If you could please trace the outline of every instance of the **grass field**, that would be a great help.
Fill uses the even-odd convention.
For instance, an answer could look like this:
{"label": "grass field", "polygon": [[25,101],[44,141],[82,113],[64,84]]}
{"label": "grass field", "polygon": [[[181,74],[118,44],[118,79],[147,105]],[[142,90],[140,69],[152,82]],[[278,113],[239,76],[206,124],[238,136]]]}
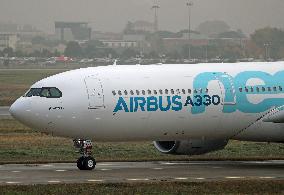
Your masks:
{"label": "grass field", "polygon": [[[262,159],[284,159],[284,144],[272,144],[247,142],[231,141],[225,149],[220,151],[198,156],[183,156],[165,155],[160,153],[156,150],[151,142],[131,143],[95,143],[94,151],[94,155],[98,161],[128,161],[161,160],[205,160],[209,159],[220,160],[228,160],[249,159],[253,160]],[[15,162],[58,162],[75,161],[78,157],[78,155],[73,147],[73,143],[71,139],[60,138],[38,133],[24,126],[12,119],[2,119],[0,122],[0,163]]]}
{"label": "grass field", "polygon": [[1,70],[0,68],[0,106],[8,106],[12,104],[15,100],[21,96],[29,89],[32,84],[41,79],[64,71],[62,70]]}
{"label": "grass field", "polygon": [[21,186],[0,186],[0,194],[9,194],[30,195],[69,194],[78,194],[82,195],[101,194],[122,194],[120,195],[129,194],[133,195],[148,194],[159,194],[164,195],[181,194],[211,194],[209,195],[218,194],[261,194],[265,195],[284,194],[284,181],[258,181],[246,180],[244,181],[204,182],[197,182],[185,183],[181,182],[177,183],[173,182],[155,183],[146,183],[124,184],[69,184],[47,185]]}

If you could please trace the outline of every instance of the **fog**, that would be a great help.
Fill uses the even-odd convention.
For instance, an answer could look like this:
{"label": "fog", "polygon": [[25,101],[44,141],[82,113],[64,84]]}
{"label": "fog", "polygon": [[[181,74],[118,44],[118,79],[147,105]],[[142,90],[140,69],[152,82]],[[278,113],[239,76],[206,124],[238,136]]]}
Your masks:
{"label": "fog", "polygon": [[[0,0],[0,22],[10,22],[22,24],[31,24],[42,30],[52,33],[54,32],[54,21],[88,21],[94,30],[119,32],[123,30],[127,21],[145,20],[149,21],[153,21],[153,11],[151,8],[154,0],[63,0]],[[194,4],[192,8],[192,25],[194,29],[202,22],[209,20],[222,20],[228,23],[234,29],[241,29],[247,34],[252,33],[255,29],[268,26],[284,28],[284,1],[282,0],[193,0]],[[159,30],[165,30],[178,31],[186,28],[188,20],[188,14],[185,0],[159,0],[160,7],[159,12]]]}

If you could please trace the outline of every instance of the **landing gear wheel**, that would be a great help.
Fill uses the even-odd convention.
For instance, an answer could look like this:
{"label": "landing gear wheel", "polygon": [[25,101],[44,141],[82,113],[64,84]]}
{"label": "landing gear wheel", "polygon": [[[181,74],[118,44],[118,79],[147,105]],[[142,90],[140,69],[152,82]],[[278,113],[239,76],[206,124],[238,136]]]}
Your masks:
{"label": "landing gear wheel", "polygon": [[95,168],[96,164],[96,162],[94,158],[90,157],[86,157],[83,162],[84,171],[85,170],[93,170]]}
{"label": "landing gear wheel", "polygon": [[77,166],[79,170],[92,170],[95,168],[96,164],[96,163],[95,159],[91,156],[92,154],[92,141],[90,140],[86,140],[76,139],[78,140],[73,140],[75,148],[79,149],[79,153],[82,155],[77,161]]}
{"label": "landing gear wheel", "polygon": [[80,157],[77,161],[77,166],[79,170],[84,170],[84,163],[83,165],[85,157],[81,156],[83,157]]}

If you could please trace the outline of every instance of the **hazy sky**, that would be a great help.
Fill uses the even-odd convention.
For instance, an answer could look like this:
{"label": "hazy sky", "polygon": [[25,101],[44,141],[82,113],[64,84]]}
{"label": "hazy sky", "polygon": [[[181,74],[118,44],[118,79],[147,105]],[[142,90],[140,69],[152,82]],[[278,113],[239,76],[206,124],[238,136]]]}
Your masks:
{"label": "hazy sky", "polygon": [[[54,21],[89,21],[94,30],[109,31],[113,31],[117,32],[122,31],[127,21],[144,20],[153,21],[154,16],[151,7],[153,0],[0,0],[0,21],[4,22],[8,21],[23,24],[30,24],[34,25],[40,29],[50,32],[54,32]],[[280,27],[284,28],[284,0],[193,0],[194,4],[192,11],[192,24],[193,28],[197,27],[199,23],[209,20],[223,20],[229,24],[233,29],[241,29],[246,33],[251,33],[257,28],[269,26],[276,27]],[[186,0],[158,0],[160,6],[159,17],[160,29],[165,30],[178,31],[186,28],[188,21],[188,14],[186,6]]]}

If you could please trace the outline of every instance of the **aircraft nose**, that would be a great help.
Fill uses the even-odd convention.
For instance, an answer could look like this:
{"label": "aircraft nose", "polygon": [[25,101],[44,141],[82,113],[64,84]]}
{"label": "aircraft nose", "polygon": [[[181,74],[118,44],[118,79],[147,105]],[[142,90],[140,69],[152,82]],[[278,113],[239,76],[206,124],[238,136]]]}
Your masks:
{"label": "aircraft nose", "polygon": [[30,108],[30,103],[27,101],[23,101],[20,99],[17,100],[17,101],[12,104],[9,110],[10,113],[14,118],[23,123],[26,123],[27,121],[27,112],[31,110],[29,110]]}

